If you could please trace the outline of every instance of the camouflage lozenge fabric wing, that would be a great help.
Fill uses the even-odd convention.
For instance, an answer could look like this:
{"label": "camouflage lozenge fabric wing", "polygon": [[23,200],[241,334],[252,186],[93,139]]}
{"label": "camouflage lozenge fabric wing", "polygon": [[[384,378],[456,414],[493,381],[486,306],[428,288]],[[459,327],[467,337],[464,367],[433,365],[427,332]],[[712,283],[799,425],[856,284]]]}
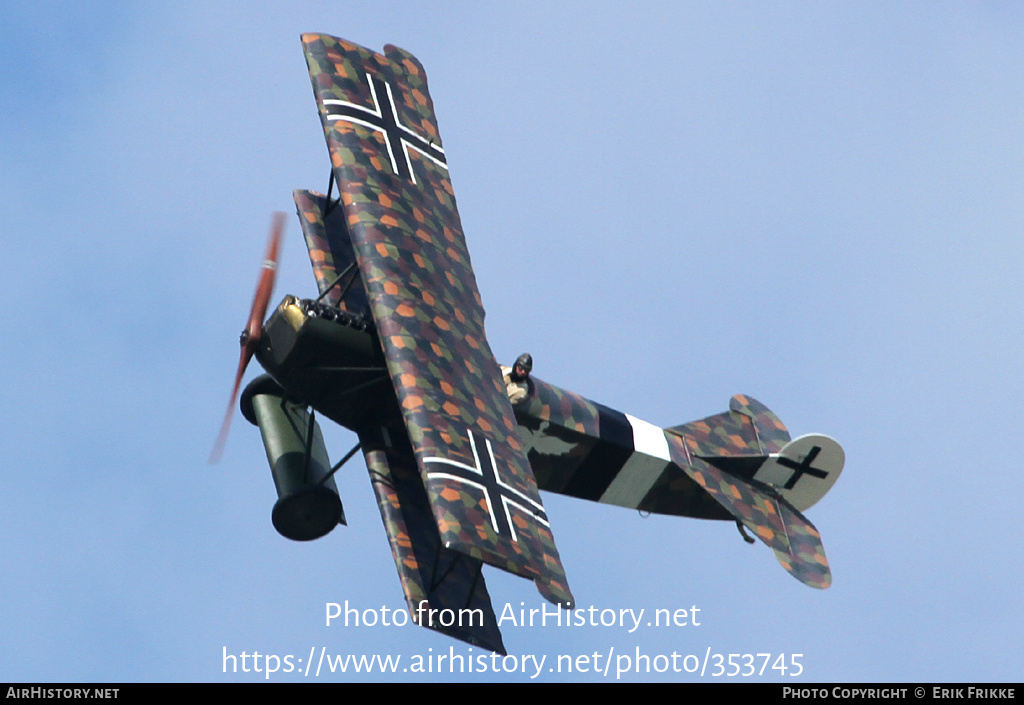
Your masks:
{"label": "camouflage lozenge fabric wing", "polygon": [[383,55],[334,37],[306,33],[303,44],[350,235],[397,397],[443,545],[535,581],[542,595],[556,603],[573,602],[530,466],[515,432],[515,419],[484,331],[484,312],[471,266],[422,65],[409,53],[388,45]]}

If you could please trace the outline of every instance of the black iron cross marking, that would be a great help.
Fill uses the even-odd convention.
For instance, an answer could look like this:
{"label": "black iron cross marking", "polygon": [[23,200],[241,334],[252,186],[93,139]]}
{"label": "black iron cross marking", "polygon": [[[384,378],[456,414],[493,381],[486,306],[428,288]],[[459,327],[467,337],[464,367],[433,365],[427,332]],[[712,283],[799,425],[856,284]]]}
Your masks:
{"label": "black iron cross marking", "polygon": [[[483,493],[488,509],[493,530],[500,536],[508,536],[515,542],[518,538],[512,520],[511,510],[512,506],[532,516],[539,522],[547,526],[548,522],[542,505],[518,490],[502,481],[498,473],[490,440],[485,438],[482,445],[471,430],[467,430],[476,466],[471,466],[449,459],[437,457],[424,458],[425,463],[446,465],[446,471],[427,471],[427,479],[435,478],[453,480],[472,486]],[[500,508],[495,505],[494,498],[500,498]]]}
{"label": "black iron cross marking", "polygon": [[[367,79],[373,104],[372,109],[346,101],[334,99],[322,100],[328,120],[341,120],[357,124],[382,134],[393,171],[416,184],[409,153],[410,149],[417,151],[441,167],[447,169],[444,151],[440,146],[422,137],[416,132],[402,124],[398,114],[390,84],[367,73]],[[400,148],[401,153],[396,155],[395,148]]]}
{"label": "black iron cross marking", "polygon": [[778,464],[795,470],[793,474],[784,487],[784,489],[792,489],[804,473],[820,479],[827,478],[828,472],[812,467],[812,463],[822,449],[818,446],[813,446],[801,463],[782,456],[777,458]]}

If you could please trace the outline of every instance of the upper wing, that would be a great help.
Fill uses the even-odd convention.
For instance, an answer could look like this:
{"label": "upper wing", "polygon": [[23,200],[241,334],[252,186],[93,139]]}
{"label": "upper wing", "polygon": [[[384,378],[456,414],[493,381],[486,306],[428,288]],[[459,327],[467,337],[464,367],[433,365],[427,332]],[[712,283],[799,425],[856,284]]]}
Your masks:
{"label": "upper wing", "polygon": [[515,420],[484,332],[484,313],[466,247],[422,65],[409,53],[388,45],[383,55],[331,36],[306,34],[302,40],[356,258],[415,455],[443,545],[533,580],[548,599],[565,604],[572,600],[534,478],[515,432]]}

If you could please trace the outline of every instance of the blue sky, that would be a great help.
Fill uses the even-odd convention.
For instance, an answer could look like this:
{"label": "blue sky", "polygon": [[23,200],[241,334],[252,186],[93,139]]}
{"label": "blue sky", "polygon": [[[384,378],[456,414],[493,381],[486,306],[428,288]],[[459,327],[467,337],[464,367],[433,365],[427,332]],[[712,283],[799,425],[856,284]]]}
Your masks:
{"label": "blue sky", "polygon": [[[544,498],[577,604],[602,610],[700,608],[699,627],[504,627],[508,652],[556,661],[559,655],[802,654],[799,678],[768,670],[754,681],[1018,681],[1022,657],[1018,504],[1024,488],[1015,450],[1021,431],[1024,228],[1024,10],[1008,3],[517,3],[507,7],[467,3],[26,3],[0,5],[0,198],[5,387],[0,488],[0,679],[11,681],[263,681],[265,673],[223,673],[223,654],[348,654],[418,656],[471,653],[462,643],[419,628],[324,626],[325,602],[401,610],[403,598],[366,473],[355,459],[337,477],[350,524],[309,545],[280,538],[269,521],[275,495],[257,432],[238,417],[221,465],[206,465],[227,399],[271,211],[291,211],[292,188],[326,188],[329,163],[298,39],[302,31],[325,31],[377,49],[390,42],[412,51],[425,64],[483,302],[491,346],[503,362],[529,349],[539,377],[659,425],[675,425],[724,410],[732,393],[748,393],[774,409],[794,434],[827,432],[847,450],[846,471],[830,494],[807,513],[822,533],[835,584],[821,593],[793,581],[764,546],[746,546],[731,524],[656,517],[547,494]],[[290,222],[276,296],[316,290],[297,225]],[[543,601],[529,582],[490,569],[486,575],[496,608],[540,608]],[[529,680],[528,674],[400,674],[394,677],[425,680]],[[624,679],[727,681],[706,674],[630,673]],[[356,443],[344,429],[325,428],[332,459]],[[611,674],[543,672],[539,680],[614,681]],[[272,681],[353,680],[353,674],[306,676],[274,673]]]}

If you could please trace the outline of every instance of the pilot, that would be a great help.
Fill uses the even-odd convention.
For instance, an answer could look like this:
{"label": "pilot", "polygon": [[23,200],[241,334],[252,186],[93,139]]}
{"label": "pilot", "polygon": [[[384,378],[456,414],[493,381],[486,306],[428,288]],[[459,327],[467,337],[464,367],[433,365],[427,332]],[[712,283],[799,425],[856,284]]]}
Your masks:
{"label": "pilot", "polygon": [[513,405],[526,399],[528,392],[528,378],[532,368],[532,356],[528,353],[522,353],[511,368],[502,366],[501,370],[509,399]]}

